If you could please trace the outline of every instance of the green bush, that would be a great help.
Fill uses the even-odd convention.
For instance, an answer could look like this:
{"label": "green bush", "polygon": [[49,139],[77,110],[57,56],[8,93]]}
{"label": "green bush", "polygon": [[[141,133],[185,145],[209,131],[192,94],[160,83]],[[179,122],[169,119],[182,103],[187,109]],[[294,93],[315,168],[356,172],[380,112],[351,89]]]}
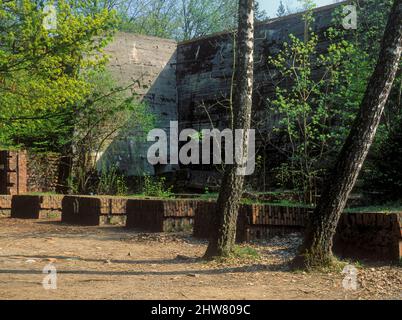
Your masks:
{"label": "green bush", "polygon": [[68,186],[71,194],[84,194],[107,195],[112,195],[121,196],[128,195],[128,188],[125,176],[119,173],[117,168],[113,166],[114,167],[107,168],[106,166],[102,166],[102,170],[99,172],[97,171],[85,172],[81,170],[76,170],[75,175],[71,176],[68,180]]}
{"label": "green bush", "polygon": [[128,194],[128,189],[126,181],[123,175],[119,174],[116,167],[112,167],[101,171],[97,188],[97,194],[114,195],[122,196]]}
{"label": "green bush", "polygon": [[364,185],[366,190],[373,191],[383,191],[383,201],[396,200],[402,200],[402,120],[399,120],[399,124],[395,127],[381,143],[377,150],[371,156],[370,160],[367,165],[367,169],[364,178]]}
{"label": "green bush", "polygon": [[173,195],[172,190],[172,186],[168,187],[166,185],[166,178],[164,177],[151,177],[145,174],[144,179],[144,183],[143,192],[145,196],[156,197],[170,197]]}

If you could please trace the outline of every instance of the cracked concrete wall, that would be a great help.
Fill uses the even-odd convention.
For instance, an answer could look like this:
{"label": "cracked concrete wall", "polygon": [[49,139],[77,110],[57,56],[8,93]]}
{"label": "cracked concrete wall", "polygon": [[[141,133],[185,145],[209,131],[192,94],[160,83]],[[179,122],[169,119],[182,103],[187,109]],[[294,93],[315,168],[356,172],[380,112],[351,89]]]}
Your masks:
{"label": "cracked concrete wall", "polygon": [[[108,46],[106,52],[112,57],[108,68],[121,87],[135,80],[140,81],[131,89],[140,95],[140,99],[149,104],[151,112],[157,116],[158,121],[155,127],[164,129],[168,134],[170,121],[179,120],[179,130],[186,128],[202,129],[211,127],[211,121],[214,127],[221,129],[228,127],[228,100],[230,96],[233,71],[233,49],[234,41],[232,31],[177,44],[176,41],[124,33],[118,33],[113,42]],[[279,52],[283,43],[289,39],[289,33],[302,38],[305,28],[301,13],[257,24],[255,30],[255,86],[253,100],[253,118],[263,122],[261,135],[270,134],[273,126],[279,119],[267,114],[266,103],[273,94],[279,79],[276,71],[269,68],[268,57]],[[135,138],[140,135],[137,128],[128,134],[117,136],[103,154],[99,166],[103,163],[118,165],[120,169],[128,175],[140,175],[144,172],[152,174],[156,172],[146,159],[147,149],[151,145]],[[325,51],[329,42],[324,37],[325,30],[332,24],[333,13],[338,4],[315,9],[313,28],[320,40],[319,50]],[[194,166],[190,168],[193,175],[198,169],[205,179],[210,179],[213,172],[210,167]],[[164,166],[155,170],[159,172],[174,171],[177,167]],[[198,185],[205,185],[204,180]],[[259,143],[257,136],[257,148]]]}
{"label": "cracked concrete wall", "polygon": [[[228,100],[230,95],[233,71],[234,45],[233,33],[223,33],[196,40],[179,43],[178,50],[177,80],[179,120],[182,126],[198,128],[210,127],[210,116],[215,126],[221,128],[226,128],[228,121]],[[275,87],[279,80],[277,73],[268,65],[268,57],[273,56],[279,52],[284,42],[289,41],[289,35],[292,34],[299,38],[303,38],[305,27],[301,14],[296,14],[285,17],[274,19],[256,25],[255,29],[254,86],[253,109],[254,117],[258,117],[265,107],[267,99],[273,96]],[[334,9],[338,4],[315,9],[315,21],[312,27],[319,38],[318,50],[326,51],[328,43],[323,34],[332,23]]]}
{"label": "cracked concrete wall", "polygon": [[[233,73],[234,49],[234,40],[233,33],[227,32],[185,42],[179,43],[177,53],[177,71],[178,111],[180,128],[192,128],[199,130],[215,127],[221,130],[229,127],[229,103]],[[282,49],[283,43],[288,41],[290,33],[303,40],[305,25],[301,13],[271,20],[255,25],[254,84],[252,119],[252,128],[256,128],[256,149],[265,150],[270,163],[266,166],[274,166],[279,162],[278,151],[263,139],[275,139],[272,128],[280,121],[279,115],[273,115],[269,108],[269,99],[274,96],[277,85],[281,82],[281,86],[286,85],[277,72],[268,62],[268,58],[277,54]],[[314,9],[315,22],[311,26],[319,38],[318,53],[326,52],[329,43],[324,33],[333,23],[333,16],[334,10],[339,4]],[[199,189],[203,185],[211,185],[208,180],[217,171],[209,166],[190,166],[191,177],[186,186]],[[321,70],[315,70],[315,77],[320,78]],[[216,185],[220,184],[219,177],[214,177]],[[259,171],[256,175],[262,175]]]}
{"label": "cracked concrete wall", "polygon": [[[113,41],[106,49],[106,53],[111,56],[108,70],[120,86],[125,87],[132,83],[131,91],[139,95],[139,99],[147,104],[150,110],[156,117],[155,127],[163,129],[169,133],[169,122],[177,119],[176,61],[176,55],[177,43],[172,40],[163,39],[126,33],[118,33]],[[153,174],[155,169],[148,163],[146,156],[150,144],[141,138],[144,134],[139,128],[134,128],[128,132],[121,132],[110,143],[98,162],[98,167],[116,165],[128,176],[136,176],[144,173]],[[163,170],[171,170],[171,168],[163,168]]]}

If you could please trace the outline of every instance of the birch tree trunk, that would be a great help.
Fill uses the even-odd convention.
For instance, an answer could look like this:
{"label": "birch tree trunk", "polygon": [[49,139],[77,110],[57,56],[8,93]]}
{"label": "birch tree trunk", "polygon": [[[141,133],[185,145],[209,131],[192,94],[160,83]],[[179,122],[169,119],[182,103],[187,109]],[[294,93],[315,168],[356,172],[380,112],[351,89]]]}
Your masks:
{"label": "birch tree trunk", "polygon": [[380,53],[375,70],[369,82],[357,116],[347,139],[344,144],[329,180],[325,184],[320,200],[309,222],[304,241],[299,254],[292,263],[297,267],[313,268],[331,265],[334,261],[332,252],[333,238],[341,215],[345,207],[348,197],[354,186],[373,141],[399,65],[402,48],[402,0],[394,0],[394,2],[383,37]]}
{"label": "birch tree trunk", "polygon": [[[237,40],[237,50],[238,50],[235,74],[233,109],[233,129],[243,129],[245,133],[250,129],[253,85],[253,65],[254,43],[254,0],[239,0],[239,20]],[[214,229],[206,252],[204,257],[209,258],[220,256],[228,256],[234,248],[236,235],[236,228],[239,206],[243,191],[244,175],[239,175],[237,171],[241,168],[236,162],[232,165],[226,164],[224,175],[217,203],[217,210],[213,220]],[[243,134],[242,147],[243,159],[247,159],[248,153],[248,134]],[[232,140],[235,141],[234,135]]]}

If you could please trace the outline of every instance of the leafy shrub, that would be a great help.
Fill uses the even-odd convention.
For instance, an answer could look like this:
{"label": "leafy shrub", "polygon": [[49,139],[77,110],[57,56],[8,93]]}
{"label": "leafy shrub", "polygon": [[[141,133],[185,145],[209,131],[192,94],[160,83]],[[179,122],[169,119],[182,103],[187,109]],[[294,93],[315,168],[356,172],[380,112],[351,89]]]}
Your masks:
{"label": "leafy shrub", "polygon": [[373,191],[380,191],[384,192],[383,197],[383,201],[398,200],[402,199],[402,170],[401,172],[402,164],[402,120],[399,120],[399,125],[395,127],[381,143],[379,147],[371,157],[371,158],[367,165],[368,169],[364,176],[364,184],[366,190]]}
{"label": "leafy shrub", "polygon": [[158,197],[170,197],[173,195],[172,190],[172,186],[168,187],[166,185],[166,178],[164,177],[151,177],[147,175],[144,176],[144,181],[143,192],[145,196]]}
{"label": "leafy shrub", "polygon": [[68,182],[68,186],[71,194],[85,194],[108,195],[113,195],[122,196],[128,194],[128,188],[125,176],[119,173],[117,168],[115,166],[107,168],[103,166],[101,172],[95,171],[88,172],[81,170],[75,170],[75,175],[69,177]]}
{"label": "leafy shrub", "polygon": [[120,196],[128,194],[128,189],[127,184],[123,175],[119,174],[116,167],[112,167],[102,171],[100,175],[98,184],[97,189],[97,194],[114,195],[118,195]]}

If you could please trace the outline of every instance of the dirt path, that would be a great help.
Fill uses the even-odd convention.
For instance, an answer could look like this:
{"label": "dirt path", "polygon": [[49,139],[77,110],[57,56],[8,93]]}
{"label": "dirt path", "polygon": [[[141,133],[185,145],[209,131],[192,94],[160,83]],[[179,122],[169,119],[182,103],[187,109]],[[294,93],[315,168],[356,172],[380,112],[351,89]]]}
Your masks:
{"label": "dirt path", "polygon": [[[286,239],[276,238],[269,242],[253,245],[260,254],[261,259],[237,260],[223,263],[199,261],[196,257],[201,257],[206,247],[205,242],[197,241],[184,234],[144,234],[128,231],[120,227],[79,227],[67,226],[55,221],[35,221],[0,218],[0,299],[7,299],[402,299],[402,275],[401,268],[394,266],[363,267],[359,269],[359,287],[357,291],[346,291],[342,285],[343,276],[340,272],[327,274],[289,272],[286,263],[291,258],[300,239],[296,235]],[[46,290],[42,287],[43,267],[52,262],[57,268],[57,290]]]}

